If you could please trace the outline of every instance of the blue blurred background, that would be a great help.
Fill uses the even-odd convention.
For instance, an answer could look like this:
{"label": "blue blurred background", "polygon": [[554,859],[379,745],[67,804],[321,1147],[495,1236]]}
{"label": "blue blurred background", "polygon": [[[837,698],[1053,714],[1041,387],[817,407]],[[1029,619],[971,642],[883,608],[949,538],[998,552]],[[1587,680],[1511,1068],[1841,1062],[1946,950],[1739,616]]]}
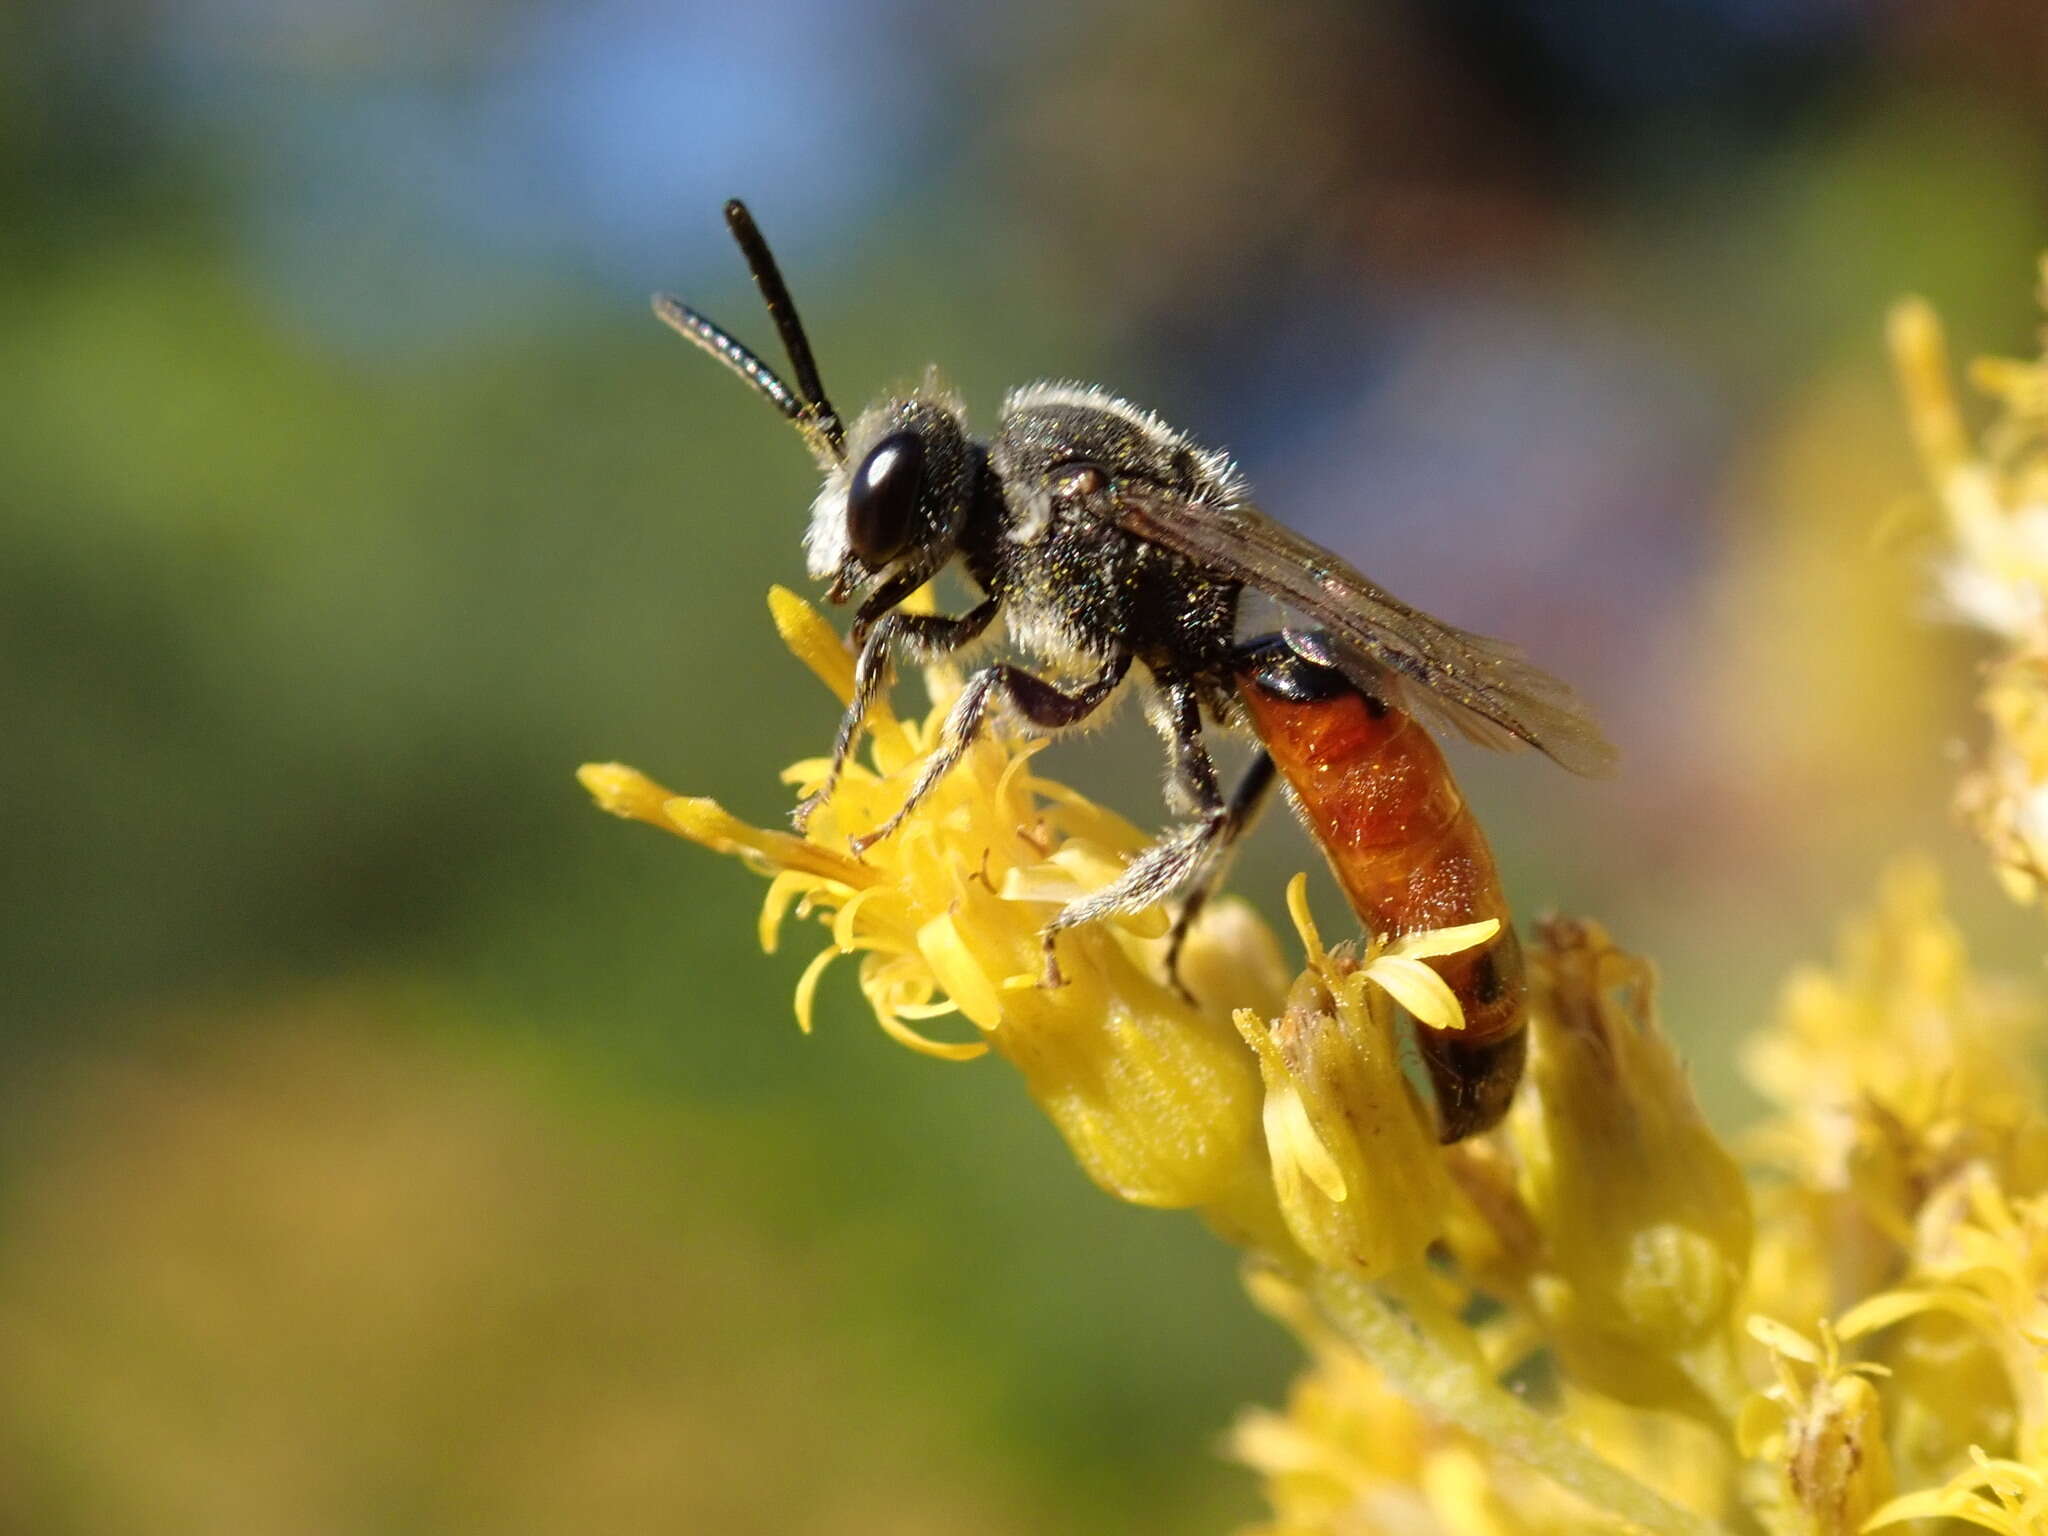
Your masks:
{"label": "blue blurred background", "polygon": [[[1293,1351],[1238,1295],[1232,1257],[1188,1219],[1121,1209],[1092,1191],[998,1063],[948,1067],[885,1044],[839,973],[806,1040],[788,1014],[801,952],[753,954],[754,877],[591,811],[570,770],[615,757],[768,823],[786,809],[776,770],[829,741],[834,707],[772,640],[763,590],[796,584],[809,464],[773,414],[648,317],[646,294],[666,287],[768,343],[717,207],[744,194],[779,249],[843,407],[939,362],[987,421],[1004,387],[1046,375],[1098,379],[1240,455],[1267,507],[1451,621],[1514,637],[1593,700],[1627,757],[1619,780],[1578,783],[1534,761],[1459,759],[1521,907],[1593,913],[1664,964],[1668,1007],[1717,1114],[1744,1113],[1729,1046],[1897,846],[1934,848],[1997,954],[2025,944],[1946,815],[1956,745],[1970,735],[1968,646],[1916,618],[1928,530],[1878,346],[1885,304],[1908,288],[1937,299],[1968,349],[2030,347],[2032,258],[2048,238],[2048,31],[2033,0],[1645,0],[1031,6],[526,0],[58,3],[0,18],[0,694],[0,882],[0,1529],[41,1532],[753,1530],[802,1533],[1221,1530],[1255,1512],[1252,1486],[1214,1453],[1236,1404],[1280,1396]],[[1045,761],[1145,823],[1158,820],[1156,750],[1134,717]],[[1274,817],[1236,879],[1267,910],[1312,852]]]}

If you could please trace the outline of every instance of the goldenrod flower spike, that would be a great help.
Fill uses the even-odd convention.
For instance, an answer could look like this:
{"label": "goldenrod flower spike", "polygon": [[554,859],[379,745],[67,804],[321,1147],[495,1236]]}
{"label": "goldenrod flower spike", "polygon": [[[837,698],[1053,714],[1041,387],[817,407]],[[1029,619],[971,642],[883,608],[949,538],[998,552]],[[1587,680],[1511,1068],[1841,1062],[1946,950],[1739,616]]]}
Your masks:
{"label": "goldenrod flower spike", "polygon": [[[1849,927],[1832,966],[1802,969],[1743,1057],[1770,1115],[1746,1140],[1755,1183],[1708,1128],[1652,1006],[1651,970],[1590,923],[1547,923],[1529,958],[1529,1074],[1502,1128],[1446,1149],[1400,1063],[1396,1008],[1438,1033],[1464,1025],[1458,1000],[1427,961],[1495,938],[1494,923],[1326,945],[1298,879],[1287,896],[1307,968],[1291,979],[1276,936],[1241,902],[1212,905],[1182,956],[1194,1005],[1163,980],[1163,909],[1063,935],[1064,987],[1041,986],[1039,930],[1059,905],[1114,880],[1147,839],[1125,820],[1034,772],[1037,743],[990,732],[897,830],[856,859],[849,848],[901,807],[959,681],[946,667],[925,670],[936,709],[917,720],[876,712],[865,749],[801,836],[758,826],[614,763],[581,770],[601,807],[735,856],[769,877],[758,926],[764,948],[801,923],[820,936],[793,1001],[805,1029],[831,963],[848,956],[879,1027],[905,1047],[945,1061],[996,1053],[1013,1064],[1092,1179],[1136,1204],[1193,1207],[1252,1255],[1252,1295],[1300,1337],[1311,1358],[1283,1413],[1248,1414],[1232,1445],[1265,1476],[1274,1516],[1255,1536],[1549,1536],[1626,1528],[1673,1535],[1838,1536],[1936,1518],[2019,1536],[2048,1536],[2048,1120],[2033,1063],[2042,1051],[2040,987],[2023,1007],[1977,980],[1930,869],[1907,862],[1886,875],[1874,913]],[[2048,906],[2048,365],[2035,361],[1976,367],[1998,415],[1976,446],[1965,430],[1933,312],[1914,302],[1894,313],[1891,332],[1918,447],[1941,496],[1951,549],[1940,578],[1949,607],[2000,645],[1983,697],[1993,741],[1962,797],[2009,890]],[[779,589],[770,604],[789,649],[842,701],[852,688],[852,659],[815,609]],[[784,776],[800,795],[817,789],[826,764],[806,759]]]}
{"label": "goldenrod flower spike", "polygon": [[[1532,1489],[1547,1475],[1615,1514],[1658,1532],[1703,1533],[1709,1526],[1671,1505],[1495,1382],[1477,1337],[1464,1330],[1422,1265],[1450,1206],[1450,1186],[1431,1118],[1401,1071],[1393,1029],[1397,1003],[1438,1031],[1462,1027],[1459,1003],[1425,961],[1493,938],[1492,921],[1326,949],[1297,879],[1288,898],[1310,966],[1291,986],[1276,939],[1241,902],[1214,903],[1182,952],[1182,974],[1202,1004],[1190,1004],[1163,976],[1167,913],[1155,910],[1062,936],[1067,985],[1043,987],[1038,931],[1060,904],[1115,879],[1146,839],[1126,821],[1030,771],[1037,744],[991,732],[891,836],[852,858],[848,843],[895,813],[939,729],[938,714],[881,728],[801,837],[752,825],[710,801],[674,795],[628,768],[593,767],[582,778],[603,806],[740,857],[771,878],[758,924],[764,948],[776,943],[791,916],[821,923],[829,937],[798,981],[795,1012],[808,1030],[821,979],[836,957],[857,954],[860,986],[886,1034],[925,1055],[956,1061],[993,1049],[1015,1065],[1086,1171],[1107,1190],[1139,1204],[1200,1207],[1217,1230],[1309,1278],[1317,1301],[1422,1413],[1462,1427],[1474,1447],[1428,1473],[1446,1513],[1477,1511],[1476,1447],[1493,1447]],[[808,605],[781,592],[772,597],[777,627],[812,672],[842,696],[851,681],[835,638]],[[801,795],[816,787],[825,765],[809,760],[785,775]],[[968,1038],[936,1038],[918,1026],[954,1018]],[[942,671],[927,680],[943,696],[954,684]]]}

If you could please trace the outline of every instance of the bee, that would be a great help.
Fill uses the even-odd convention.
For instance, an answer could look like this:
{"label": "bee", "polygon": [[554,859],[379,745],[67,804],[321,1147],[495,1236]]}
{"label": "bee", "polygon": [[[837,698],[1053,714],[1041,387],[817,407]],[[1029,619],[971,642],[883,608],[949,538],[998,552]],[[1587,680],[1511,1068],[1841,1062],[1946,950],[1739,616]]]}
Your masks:
{"label": "bee", "polygon": [[1520,1077],[1527,1046],[1522,957],[1490,847],[1431,735],[1413,717],[1336,666],[1307,656],[1324,638],[1272,634],[1246,643],[1240,657],[1236,691],[1247,722],[1287,787],[1288,795],[1367,932],[1385,935],[1499,919],[1500,930],[1482,945],[1429,960],[1462,1005],[1465,1026],[1456,1032],[1417,1027],[1417,1048],[1435,1089],[1440,1136],[1447,1144],[1486,1129],[1504,1114]]}
{"label": "bee", "polygon": [[[809,569],[835,604],[855,603],[848,641],[856,654],[853,689],[822,785],[794,811],[798,829],[831,793],[897,660],[932,660],[974,644],[1001,618],[1011,642],[1055,675],[999,660],[970,675],[901,808],[852,845],[856,855],[889,835],[957,763],[997,711],[1035,732],[1057,732],[1094,718],[1131,680],[1166,748],[1168,805],[1181,819],[1103,888],[1063,907],[1043,930],[1047,984],[1060,982],[1054,941],[1063,930],[1185,896],[1167,956],[1170,975],[1186,932],[1274,780],[1272,757],[1262,750],[1227,797],[1205,739],[1205,725],[1257,731],[1262,714],[1243,702],[1239,608],[1247,591],[1265,594],[1309,621],[1281,633],[1281,644],[1377,701],[1434,719],[1492,747],[1532,746],[1577,773],[1605,772],[1613,752],[1571,692],[1502,643],[1455,628],[1402,603],[1335,555],[1261,515],[1229,455],[1200,446],[1153,414],[1090,384],[1032,383],[1009,394],[988,439],[971,437],[962,401],[936,382],[877,401],[848,424],[831,405],[785,281],[748,209],[735,199],[723,211],[789,358],[792,383],[705,315],[665,295],[653,300],[659,318],[737,375],[795,426],[823,474],[804,541]],[[905,611],[907,597],[956,564],[982,595],[958,615]]]}

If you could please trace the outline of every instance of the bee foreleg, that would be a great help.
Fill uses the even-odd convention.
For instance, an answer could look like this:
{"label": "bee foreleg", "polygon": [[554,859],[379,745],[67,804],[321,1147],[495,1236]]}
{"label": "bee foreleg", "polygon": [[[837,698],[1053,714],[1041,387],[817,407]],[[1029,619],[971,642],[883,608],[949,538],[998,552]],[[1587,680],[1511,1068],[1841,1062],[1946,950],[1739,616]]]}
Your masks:
{"label": "bee foreleg", "polygon": [[990,702],[997,697],[1028,724],[1048,731],[1078,724],[1106,701],[1127,673],[1131,660],[1126,653],[1108,662],[1098,676],[1071,694],[1020,668],[1003,663],[984,668],[968,680],[945,721],[937,749],[928,757],[905,802],[883,825],[849,844],[856,855],[888,836],[958,763],[983,729]]}
{"label": "bee foreleg", "polygon": [[962,616],[891,612],[865,631],[855,666],[853,693],[840,723],[826,776],[819,788],[800,802],[791,815],[794,826],[801,832],[816,809],[831,796],[860,737],[867,714],[891,677],[893,659],[899,651],[926,658],[963,646],[982,634],[996,615],[999,605],[990,598]]}

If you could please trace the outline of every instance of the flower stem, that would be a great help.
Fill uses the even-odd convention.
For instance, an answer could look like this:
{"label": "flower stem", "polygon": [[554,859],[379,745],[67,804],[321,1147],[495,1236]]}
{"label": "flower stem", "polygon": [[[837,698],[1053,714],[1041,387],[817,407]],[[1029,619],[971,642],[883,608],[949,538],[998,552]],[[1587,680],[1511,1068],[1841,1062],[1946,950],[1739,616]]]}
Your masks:
{"label": "flower stem", "polygon": [[1722,1536],[1721,1526],[1679,1507],[1581,1444],[1558,1421],[1537,1411],[1494,1379],[1454,1321],[1418,1288],[1368,1282],[1350,1274],[1324,1270],[1310,1277],[1309,1290],[1328,1320],[1412,1402],[1472,1434],[1496,1450],[1543,1473],[1611,1515],[1658,1536]]}

